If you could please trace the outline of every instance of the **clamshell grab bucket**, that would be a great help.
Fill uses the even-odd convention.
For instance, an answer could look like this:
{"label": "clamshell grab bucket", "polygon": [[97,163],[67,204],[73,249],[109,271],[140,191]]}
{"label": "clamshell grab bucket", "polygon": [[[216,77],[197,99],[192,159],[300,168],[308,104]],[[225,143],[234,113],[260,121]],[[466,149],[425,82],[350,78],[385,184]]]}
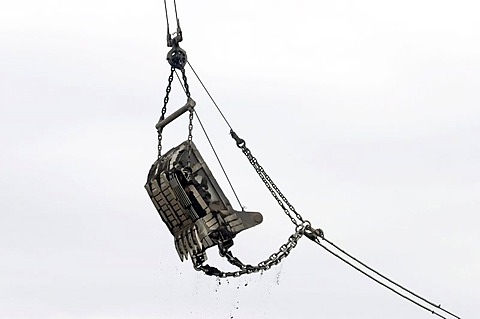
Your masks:
{"label": "clamshell grab bucket", "polygon": [[234,210],[192,141],[185,141],[159,158],[151,167],[145,187],[160,216],[173,236],[176,249],[181,260],[188,259],[189,254],[195,265],[207,260],[205,250],[213,246],[218,245],[226,249],[233,245],[233,239],[239,232],[262,223],[263,217],[259,212],[238,211]]}

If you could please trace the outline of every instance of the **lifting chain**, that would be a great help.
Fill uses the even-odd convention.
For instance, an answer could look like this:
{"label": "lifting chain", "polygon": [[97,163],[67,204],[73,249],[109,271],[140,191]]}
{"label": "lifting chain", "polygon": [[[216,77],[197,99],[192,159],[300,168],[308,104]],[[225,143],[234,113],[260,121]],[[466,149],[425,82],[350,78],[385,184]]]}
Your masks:
{"label": "lifting chain", "polygon": [[196,270],[201,271],[210,276],[215,276],[223,278],[230,277],[238,277],[245,274],[249,274],[269,270],[272,266],[276,265],[289,255],[291,251],[297,244],[299,240],[305,233],[305,226],[298,227],[295,233],[289,237],[287,242],[281,246],[277,252],[270,255],[266,260],[262,261],[255,266],[244,264],[227,249],[226,250],[219,246],[219,252],[221,257],[225,257],[229,263],[239,268],[238,271],[225,272],[208,265],[194,265]]}
{"label": "lifting chain", "polygon": [[[171,86],[174,76],[173,78],[174,71],[175,73],[175,69],[172,65],[171,70],[171,72],[168,78],[168,84],[166,90],[166,94],[164,98],[164,104],[161,111],[160,121],[164,119],[166,114],[167,106],[169,99],[169,95],[171,90]],[[158,130],[158,160],[161,156],[162,146],[162,129]]]}
{"label": "lifting chain", "polygon": [[[290,218],[291,222],[297,226],[302,224],[306,224],[310,225],[310,222],[306,220],[298,213],[294,207],[287,199],[269,176],[253,155],[246,145],[246,143],[243,139],[239,138],[237,134],[231,129],[230,133],[232,137],[236,142],[237,146],[240,148],[251,164],[271,194],[277,201],[279,205],[284,211],[286,215]],[[286,204],[288,208],[284,206]],[[295,217],[291,214],[293,213]]]}
{"label": "lifting chain", "polygon": [[250,265],[246,265],[233,255],[229,249],[225,249],[219,244],[219,250],[220,256],[226,258],[229,263],[239,268],[238,271],[225,272],[208,265],[194,264],[194,268],[198,271],[201,271],[210,276],[214,276],[222,278],[231,277],[237,277],[248,274],[266,271],[278,264],[291,253],[292,250],[297,246],[298,242],[302,236],[306,236],[313,241],[318,240],[319,237],[323,239],[323,232],[317,228],[316,230],[311,227],[309,222],[306,222],[296,227],[295,233],[291,235],[286,243],[281,246],[278,251],[270,255],[266,260],[262,261],[255,266]]}
{"label": "lifting chain", "polygon": [[[168,80],[168,84],[166,90],[166,94],[164,98],[164,104],[161,111],[160,121],[164,120],[167,109],[167,105],[169,101],[169,95],[171,91],[171,87],[174,76],[173,76],[176,71],[176,67],[172,63],[171,67],[171,71]],[[191,95],[189,90],[189,86],[187,80],[187,79],[184,67],[180,68],[182,74],[183,88],[188,99],[190,99]],[[190,109],[189,112],[188,138],[191,147],[191,142],[193,138],[192,132],[193,130],[193,117],[194,119],[193,109]],[[163,129],[158,129],[158,160],[161,156],[162,146],[162,133]],[[190,163],[190,154],[188,160]]]}
{"label": "lifting chain", "polygon": [[183,83],[185,92],[188,99],[189,97],[190,99],[190,95],[191,95],[189,90],[189,86],[188,84],[186,75],[185,70],[183,67],[181,70]]}
{"label": "lifting chain", "polygon": [[[193,137],[192,130],[193,132],[193,124],[194,112],[192,108],[189,111],[189,116],[188,135],[188,139],[189,144],[187,162],[187,167],[190,167],[191,163],[191,153],[192,147],[191,145]],[[181,69],[183,84],[184,90],[186,95],[188,99],[190,99],[190,95],[189,86],[187,80],[187,79],[184,68]]]}

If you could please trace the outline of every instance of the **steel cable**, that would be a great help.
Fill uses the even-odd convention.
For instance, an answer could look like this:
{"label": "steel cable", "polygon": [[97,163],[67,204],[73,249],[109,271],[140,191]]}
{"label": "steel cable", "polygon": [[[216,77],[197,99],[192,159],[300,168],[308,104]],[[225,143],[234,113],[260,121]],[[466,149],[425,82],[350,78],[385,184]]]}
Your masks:
{"label": "steel cable", "polygon": [[[244,210],[244,206],[242,205],[240,200],[226,171],[210,139],[206,130],[203,125],[197,112],[194,110],[193,112],[195,115],[199,123],[214,154],[216,158],[231,189],[242,211]],[[176,70],[175,69],[175,73],[181,85],[183,90],[186,91],[186,90]]]}
{"label": "steel cable", "polygon": [[433,310],[423,305],[409,297],[405,295],[384,283],[379,280],[366,272],[347,260],[331,250],[322,244],[321,243],[317,236],[316,240],[311,240],[334,256],[336,257],[353,268],[369,278],[400,296],[422,308],[444,319],[446,319],[447,318],[439,314]]}
{"label": "steel cable", "polygon": [[341,248],[336,245],[332,242],[325,238],[322,239],[335,248],[339,251],[372,272],[391,283],[407,292],[421,300],[440,310],[441,310],[450,315],[456,318],[460,319],[460,317],[446,310],[439,305],[436,304],[432,302],[410,290],[390,279],[384,275],[367,265]]}
{"label": "steel cable", "polygon": [[190,67],[193,72],[202,86],[213,103],[224,120],[228,127],[232,130],[233,130],[232,126],[230,124],[217,104],[202,81],[188,60],[187,63]]}
{"label": "steel cable", "polygon": [[[169,31],[169,25],[168,12],[167,7],[166,0],[164,0],[164,4],[166,17],[167,27],[167,33],[170,34]],[[177,24],[177,30],[179,27],[179,22],[177,10],[176,0],[174,0],[174,6],[175,16]]]}
{"label": "steel cable", "polygon": [[169,23],[168,14],[166,0],[164,0],[165,12],[166,16],[167,28],[167,32],[169,35]]}

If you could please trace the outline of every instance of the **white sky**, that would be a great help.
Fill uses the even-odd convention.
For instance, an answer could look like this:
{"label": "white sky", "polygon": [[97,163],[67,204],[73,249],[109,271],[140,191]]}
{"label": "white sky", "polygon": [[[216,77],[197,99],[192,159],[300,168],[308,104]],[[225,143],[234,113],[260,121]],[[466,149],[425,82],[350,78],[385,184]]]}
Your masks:
{"label": "white sky", "polygon": [[[475,1],[258,1],[177,1],[186,48],[191,62],[240,136],[244,137],[256,156],[301,214],[323,230],[331,240],[399,282],[465,318],[475,318],[480,282],[479,218],[480,200],[480,5]],[[355,318],[428,318],[433,316],[365,278],[304,238],[288,259],[268,273],[220,282],[193,271],[190,262],[179,262],[171,236],[155,210],[143,188],[148,170],[156,155],[156,133],[154,126],[160,113],[168,74],[165,19],[162,1],[87,0],[81,1],[3,1],[0,11],[0,318],[289,318],[314,317],[334,319]],[[236,237],[234,252],[252,264],[264,259],[287,239],[293,228],[230,139],[226,127],[191,72],[187,72],[193,98],[244,205],[265,215],[263,224]],[[233,202],[197,123],[193,139]],[[180,143],[187,137],[185,118],[165,130],[165,149]],[[176,80],[168,111],[183,105],[185,100]],[[213,249],[209,253],[211,263],[219,262]]]}

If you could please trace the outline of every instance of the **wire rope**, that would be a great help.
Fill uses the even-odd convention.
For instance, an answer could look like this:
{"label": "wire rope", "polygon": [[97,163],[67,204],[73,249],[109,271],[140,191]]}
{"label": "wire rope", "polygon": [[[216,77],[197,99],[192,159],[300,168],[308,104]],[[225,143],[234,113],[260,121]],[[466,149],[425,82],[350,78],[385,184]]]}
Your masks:
{"label": "wire rope", "polygon": [[[168,12],[166,0],[164,0],[164,5],[166,18],[167,26],[167,34],[170,35]],[[177,31],[178,31],[180,26],[177,9],[176,0],[174,0],[174,7],[175,15],[177,26]]]}
{"label": "wire rope", "polygon": [[444,319],[447,318],[431,309],[423,305],[398,291],[384,283],[379,280],[358,267],[341,256],[320,243],[318,238],[312,242],[314,242],[331,254],[350,266],[364,275],[374,281],[386,288],[405,299],[411,302],[427,311]]}
{"label": "wire rope", "polygon": [[175,18],[176,16],[177,24],[177,28],[179,23],[179,22],[177,10],[176,0],[174,0]]}
{"label": "wire rope", "polygon": [[169,33],[169,25],[168,12],[167,7],[166,0],[164,0],[165,11],[167,26],[167,33]]}
{"label": "wire rope", "polygon": [[[229,185],[242,211],[244,210],[244,207],[241,202],[238,196],[228,175],[219,157],[203,124],[197,112],[195,110],[193,111],[199,123],[214,154]],[[183,90],[186,92],[185,88],[176,70],[175,69],[175,73],[181,85]]]}
{"label": "wire rope", "polygon": [[370,271],[371,271],[377,275],[391,283],[407,292],[421,300],[440,310],[441,310],[450,315],[456,318],[460,319],[460,317],[446,310],[439,305],[436,304],[421,296],[392,280],[387,277],[364,263],[332,242],[325,238],[322,239],[342,253],[361,265]]}
{"label": "wire rope", "polygon": [[203,125],[197,112],[195,110],[194,113],[206,137],[209,144],[212,149],[223,172],[238,203],[240,206],[242,211],[244,211],[244,207],[241,203],[239,198],[232,184],[228,175],[225,170],[221,161],[209,137]]}
{"label": "wire rope", "polygon": [[215,101],[206,87],[196,72],[188,60],[187,63],[191,69],[202,86],[213,103],[224,120],[225,122],[232,131],[233,129],[232,127],[221,110]]}

